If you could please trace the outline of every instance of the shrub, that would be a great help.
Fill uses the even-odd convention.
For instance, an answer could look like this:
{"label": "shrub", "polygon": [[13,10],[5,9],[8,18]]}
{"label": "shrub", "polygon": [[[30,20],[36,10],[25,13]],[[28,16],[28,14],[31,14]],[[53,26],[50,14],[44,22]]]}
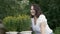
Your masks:
{"label": "shrub", "polygon": [[4,18],[3,21],[5,23],[3,23],[8,31],[25,31],[30,29],[30,21],[31,23],[30,18],[28,15],[20,15],[18,16],[13,16],[15,17],[9,16]]}
{"label": "shrub", "polygon": [[60,34],[60,27],[56,27],[55,32],[55,34]]}
{"label": "shrub", "polygon": [[26,15],[19,15],[17,18],[17,20],[19,24],[19,31],[25,31],[30,30],[30,26],[31,20],[30,22],[30,17]]}
{"label": "shrub", "polygon": [[16,23],[16,19],[15,21],[16,17],[8,16],[9,17],[5,17],[3,20],[4,23],[3,23],[8,31],[16,31],[17,30],[16,26],[17,28]]}

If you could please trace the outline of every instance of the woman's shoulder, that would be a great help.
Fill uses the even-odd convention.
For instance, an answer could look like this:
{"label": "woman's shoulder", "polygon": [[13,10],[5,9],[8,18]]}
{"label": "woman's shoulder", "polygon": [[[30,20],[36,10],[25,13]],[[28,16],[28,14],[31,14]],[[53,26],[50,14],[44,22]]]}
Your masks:
{"label": "woman's shoulder", "polygon": [[42,14],[38,17],[41,18],[46,18],[44,14]]}
{"label": "woman's shoulder", "polygon": [[46,21],[47,23],[47,20],[44,14],[41,14],[38,19],[40,22]]}

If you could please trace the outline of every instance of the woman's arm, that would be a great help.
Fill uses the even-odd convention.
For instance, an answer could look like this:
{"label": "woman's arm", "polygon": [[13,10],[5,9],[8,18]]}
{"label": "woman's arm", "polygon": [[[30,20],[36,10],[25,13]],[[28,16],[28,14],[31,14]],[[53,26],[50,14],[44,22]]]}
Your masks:
{"label": "woman's arm", "polygon": [[45,34],[45,30],[46,24],[44,22],[40,24],[41,32],[41,34]]}

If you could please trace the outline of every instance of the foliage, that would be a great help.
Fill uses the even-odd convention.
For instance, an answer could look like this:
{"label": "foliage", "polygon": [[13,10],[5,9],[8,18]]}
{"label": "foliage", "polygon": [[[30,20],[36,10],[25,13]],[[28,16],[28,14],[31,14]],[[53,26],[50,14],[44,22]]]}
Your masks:
{"label": "foliage", "polygon": [[55,34],[60,34],[60,27],[56,27]]}
{"label": "foliage", "polygon": [[17,17],[7,16],[9,17],[5,17],[3,20],[3,23],[7,30],[8,31],[16,31],[17,30],[17,26],[16,23],[17,25],[16,18]]}
{"label": "foliage", "polygon": [[30,18],[29,16],[25,15],[19,15],[17,18],[17,20],[20,26],[17,27],[19,27],[19,31],[25,31],[30,30],[31,23]]}
{"label": "foliage", "polygon": [[30,30],[30,23],[31,25],[30,17],[27,15],[20,15],[18,16],[9,16],[4,18],[3,21],[5,23],[3,23],[8,31],[23,31]]}
{"label": "foliage", "polygon": [[0,0],[0,19],[2,19],[6,17],[7,16],[15,16],[21,14],[25,14],[23,13],[27,14],[28,11],[29,13],[29,8],[28,10],[29,6],[29,1],[27,0]]}

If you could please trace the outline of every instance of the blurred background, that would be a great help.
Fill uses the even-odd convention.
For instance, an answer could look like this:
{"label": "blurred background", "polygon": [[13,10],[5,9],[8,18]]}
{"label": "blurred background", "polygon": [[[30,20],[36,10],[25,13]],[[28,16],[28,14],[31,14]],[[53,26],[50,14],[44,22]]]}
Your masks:
{"label": "blurred background", "polygon": [[[18,23],[24,22],[21,20],[24,19],[24,20],[27,19],[26,22],[27,20],[30,20],[29,18],[30,18],[30,5],[31,3],[35,3],[38,4],[45,15],[45,14],[48,21],[48,24],[49,24],[50,28],[54,31],[54,34],[60,34],[60,0],[0,0],[0,18],[1,19],[4,26],[6,26],[6,30],[8,30],[8,31],[22,31],[18,27],[21,27],[18,25],[18,27],[15,25],[10,24],[12,20],[13,24],[17,24],[15,22],[18,22]],[[16,26],[17,28],[15,29],[11,27],[10,27],[10,25],[12,25],[14,27]],[[9,26],[8,23],[10,24]],[[21,18],[22,16],[23,18]],[[27,17],[29,17],[28,19]],[[17,19],[19,20],[17,21]],[[23,24],[21,26],[23,26]],[[28,16],[26,17],[26,16]],[[19,22],[19,21],[21,21]],[[19,16],[20,16],[20,17]],[[18,17],[19,17],[19,18]],[[26,23],[27,24],[27,23]],[[8,30],[9,29],[9,30]]]}

